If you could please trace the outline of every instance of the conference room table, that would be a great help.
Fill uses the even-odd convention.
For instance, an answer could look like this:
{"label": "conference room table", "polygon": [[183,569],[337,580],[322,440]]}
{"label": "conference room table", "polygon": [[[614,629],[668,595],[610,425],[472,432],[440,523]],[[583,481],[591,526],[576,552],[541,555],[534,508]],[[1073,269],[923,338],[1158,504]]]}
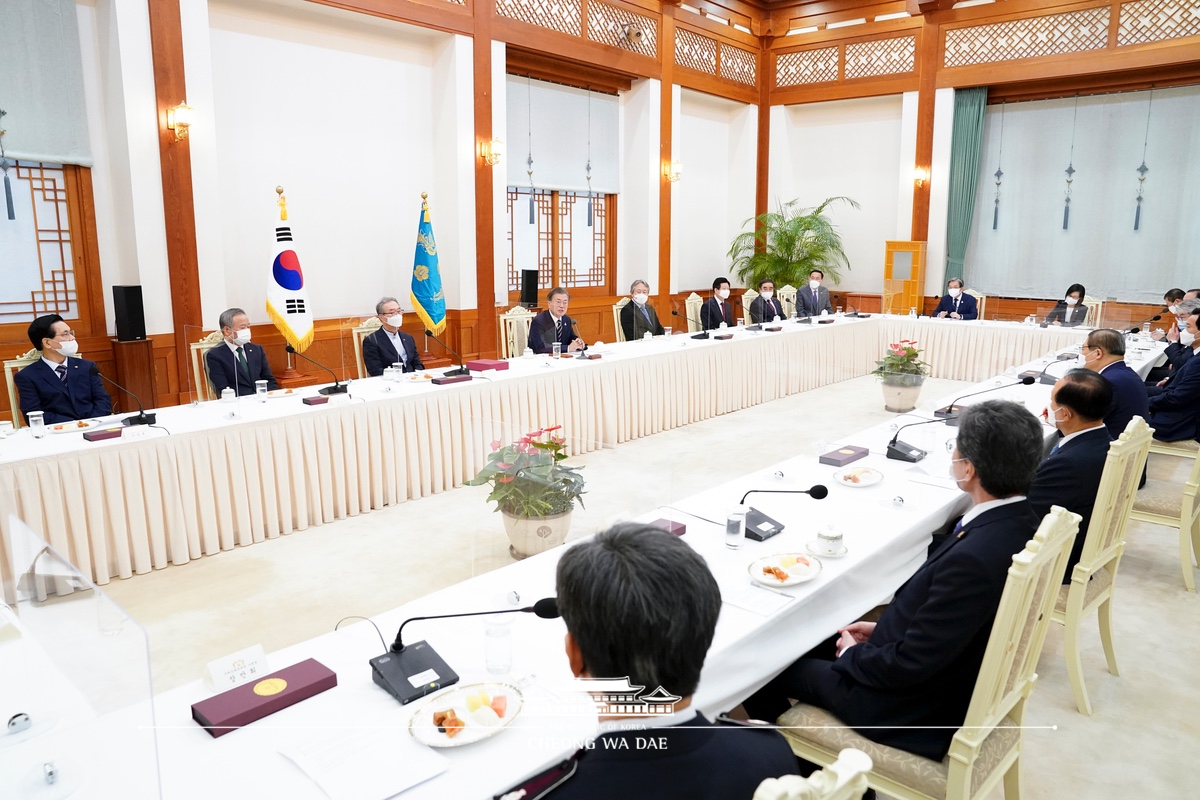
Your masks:
{"label": "conference room table", "polygon": [[[190,721],[190,705],[213,694],[199,681],[161,694],[155,699],[164,797],[170,800],[238,795],[320,798],[323,792],[294,764],[321,761],[319,754],[337,752],[336,784],[351,797],[384,797],[404,786],[403,776],[434,776],[403,791],[402,798],[488,798],[569,755],[598,731],[597,715],[572,679],[563,647],[564,623],[521,614],[512,622],[513,665],[505,676],[486,672],[484,622],[460,619],[419,621],[406,629],[406,643],[423,640],[432,645],[461,677],[459,687],[486,681],[508,682],[525,700],[520,714],[493,738],[436,751],[414,744],[407,727],[438,706],[437,695],[403,706],[372,682],[368,660],[381,653],[403,621],[412,617],[505,608],[505,598],[516,591],[523,605],[554,594],[554,569],[565,548],[557,548],[436,592],[374,618],[382,634],[362,621],[272,654],[272,670],[313,657],[338,673],[338,687],[216,740]],[[830,444],[868,447],[870,455],[852,464],[882,473],[879,483],[857,486],[842,481],[812,453],[800,454],[752,474],[740,476],[673,504],[642,510],[639,521],[671,520],[687,525],[681,538],[705,558],[722,592],[721,614],[693,704],[709,717],[730,709],[835,630],[886,600],[923,562],[933,533],[947,528],[970,504],[947,474],[956,429],[940,421],[904,429],[900,426],[929,420],[931,410],[955,398],[945,397]],[[723,519],[749,489],[804,490],[816,484],[827,485],[830,494],[820,502],[804,494],[754,495],[748,502],[784,524],[784,531],[764,542],[745,540],[740,550],[727,547]],[[989,392],[963,402],[1010,398],[1039,415],[1050,399],[1050,384],[1018,385],[1012,378],[1022,368],[1062,374],[1072,365],[1045,357],[993,376],[973,388]],[[785,588],[763,588],[750,579],[751,564],[761,556],[801,552],[821,566],[815,579]],[[848,552],[839,558],[814,557],[806,550],[818,531],[831,526],[842,532]],[[890,460],[884,455],[888,441],[897,436],[929,453],[919,464]],[[1162,349],[1150,344],[1131,352],[1130,364],[1144,376]],[[1048,442],[1055,434],[1053,426],[1042,424]]]}
{"label": "conference room table", "polygon": [[[827,324],[784,321],[779,332],[731,329],[732,340],[698,340],[687,334],[591,347],[600,359],[513,358],[507,370],[476,372],[473,381],[440,386],[406,376],[398,383],[375,378],[351,382],[349,394],[333,396],[327,405],[304,406],[302,398],[317,394],[313,386],[267,400],[214,401],[159,409],[156,427],[127,429],[121,438],[90,442],[79,432],[51,433],[38,440],[25,428],[0,441],[0,537],[6,537],[10,512],[26,522],[98,584],[258,542],[460,486],[484,465],[491,440],[511,440],[526,430],[562,424],[570,454],[587,453],[871,372],[889,342],[915,339],[936,376],[973,381],[1083,339],[1084,329],[874,315],[868,318],[832,317]],[[11,570],[0,546],[0,580],[5,598],[11,599]]]}

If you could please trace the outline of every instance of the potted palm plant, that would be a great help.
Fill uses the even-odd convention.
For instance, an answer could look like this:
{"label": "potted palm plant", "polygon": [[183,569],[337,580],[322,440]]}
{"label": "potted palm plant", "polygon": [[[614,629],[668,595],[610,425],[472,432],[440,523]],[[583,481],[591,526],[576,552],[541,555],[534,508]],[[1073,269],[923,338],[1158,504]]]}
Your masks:
{"label": "potted palm plant", "polygon": [[521,559],[565,543],[575,502],[582,504],[585,482],[578,469],[561,463],[566,457],[565,437],[559,433],[562,427],[558,425],[530,432],[505,446],[498,440],[494,441],[486,465],[467,485],[491,484],[492,490],[486,500],[496,503],[496,510],[501,513],[510,542],[510,552],[514,558]]}
{"label": "potted palm plant", "polygon": [[735,237],[728,252],[733,270],[745,286],[757,286],[761,280],[770,279],[777,285],[803,286],[814,269],[819,269],[836,284],[840,282],[842,271],[851,269],[840,235],[825,212],[832,204],[845,203],[858,210],[859,205],[850,198],[838,196],[828,198],[814,208],[802,208],[797,199],[780,205],[777,211],[765,213],[744,221],[743,227],[754,222],[754,230],[744,232]]}
{"label": "potted palm plant", "polygon": [[877,367],[871,374],[879,376],[881,380],[886,410],[894,412],[907,412],[913,410],[916,406],[925,377],[929,374],[929,365],[920,360],[921,350],[917,349],[915,340],[901,340],[896,343],[889,344],[886,352],[881,360],[876,361]]}

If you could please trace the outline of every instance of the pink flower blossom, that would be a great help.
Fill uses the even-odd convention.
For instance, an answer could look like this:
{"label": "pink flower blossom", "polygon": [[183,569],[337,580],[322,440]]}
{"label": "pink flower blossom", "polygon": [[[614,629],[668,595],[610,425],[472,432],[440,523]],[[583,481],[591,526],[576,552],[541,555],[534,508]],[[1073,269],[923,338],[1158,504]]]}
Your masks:
{"label": "pink flower blossom", "polygon": [[560,445],[565,442],[565,436],[552,436],[551,441],[553,444]]}
{"label": "pink flower blossom", "polygon": [[892,345],[890,349],[893,355],[901,356],[905,355],[905,349],[898,345]]}
{"label": "pink flower blossom", "polygon": [[530,432],[526,436],[530,439],[538,437],[542,435],[544,431],[542,429],[538,429],[538,430]]}
{"label": "pink flower blossom", "polygon": [[543,430],[547,433],[554,431],[559,430],[563,427],[560,425],[556,425],[554,426],[548,427]]}
{"label": "pink flower blossom", "polygon": [[508,483],[514,481],[514,476],[508,475],[498,475],[496,480],[500,483]]}
{"label": "pink flower blossom", "polygon": [[495,466],[499,469],[506,470],[511,469],[513,465],[509,463],[501,462],[497,462]]}
{"label": "pink flower blossom", "polygon": [[493,452],[497,451],[501,448],[502,444],[500,440],[493,440],[491,443],[491,449]]}

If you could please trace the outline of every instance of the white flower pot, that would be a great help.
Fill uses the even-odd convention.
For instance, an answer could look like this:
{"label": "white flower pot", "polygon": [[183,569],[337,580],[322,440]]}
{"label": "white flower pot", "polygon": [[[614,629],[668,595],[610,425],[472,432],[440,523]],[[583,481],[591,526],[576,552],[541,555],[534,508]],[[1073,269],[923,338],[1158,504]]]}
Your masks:
{"label": "white flower pot", "polygon": [[519,560],[561,545],[565,542],[570,526],[572,511],[544,517],[517,517],[501,510],[506,532],[510,540],[510,555]]}

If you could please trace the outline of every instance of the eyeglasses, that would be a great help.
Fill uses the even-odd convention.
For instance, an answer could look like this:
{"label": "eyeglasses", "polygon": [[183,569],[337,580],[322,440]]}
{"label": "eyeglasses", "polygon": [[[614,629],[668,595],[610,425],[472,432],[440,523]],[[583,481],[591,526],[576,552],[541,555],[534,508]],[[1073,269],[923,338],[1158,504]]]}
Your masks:
{"label": "eyeglasses", "polygon": [[72,330],[68,330],[66,331],[62,331],[49,338],[51,338],[56,340],[63,337],[76,338],[76,333]]}

